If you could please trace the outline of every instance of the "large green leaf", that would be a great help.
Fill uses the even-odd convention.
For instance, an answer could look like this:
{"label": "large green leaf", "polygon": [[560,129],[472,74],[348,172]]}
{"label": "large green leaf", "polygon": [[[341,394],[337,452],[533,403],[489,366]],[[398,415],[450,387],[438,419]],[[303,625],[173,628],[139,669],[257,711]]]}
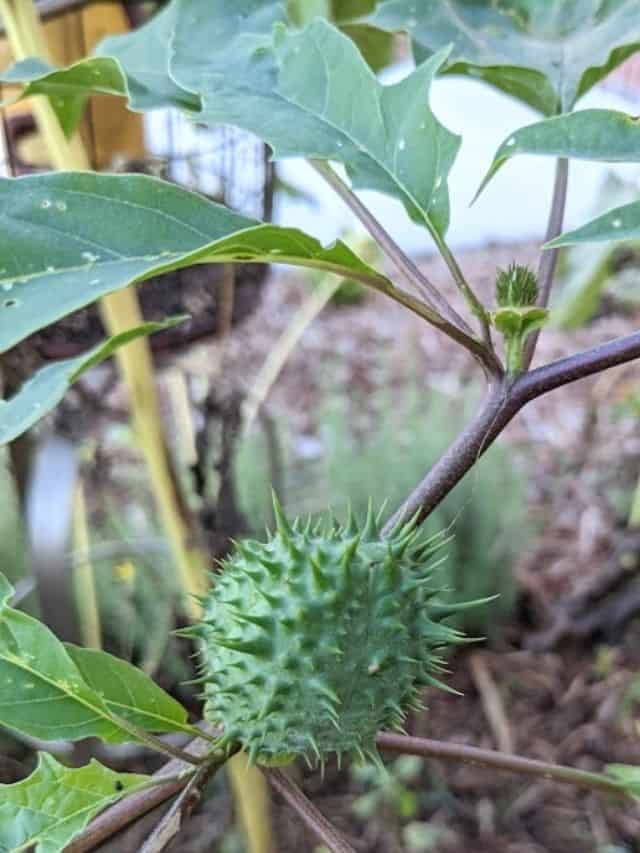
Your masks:
{"label": "large green leaf", "polygon": [[640,239],[640,201],[638,201],[613,209],[572,231],[566,232],[547,244],[544,248],[551,248],[582,243],[590,243],[636,239]]}
{"label": "large green leaf", "polygon": [[340,241],[324,249],[318,241],[295,229],[261,224],[175,185],[142,175],[106,175],[91,173],[55,173],[0,180],[0,352],[4,351],[33,332],[119,288],[164,272],[198,263],[248,261],[264,263],[275,262],[320,268],[388,289],[389,281],[362,262]]}
{"label": "large green leaf", "polygon": [[51,364],[41,369],[29,380],[25,383],[13,397],[8,400],[0,400],[0,446],[14,440],[32,426],[59,403],[70,386],[87,370],[111,356],[115,350],[135,339],[172,326],[182,319],[178,319],[164,322],[150,322],[109,338],[88,352],[76,357]]}
{"label": "large green leaf", "polygon": [[100,696],[111,711],[120,717],[149,732],[157,733],[183,731],[196,732],[187,722],[187,710],[157,685],[141,670],[125,661],[105,652],[66,644],[66,649],[87,684]]}
{"label": "large green leaf", "polygon": [[65,767],[48,754],[40,752],[36,769],[26,778],[18,783],[0,786],[0,849],[5,853],[14,853],[34,849],[36,853],[61,853],[77,834],[102,810],[125,795],[148,785],[149,777],[137,774],[117,773],[93,761],[89,765],[79,768]]}
{"label": "large green leaf", "polygon": [[420,0],[382,0],[372,20],[373,24],[386,30],[402,30],[411,34],[417,61],[434,53],[446,45],[453,45],[447,70],[480,78],[527,103],[547,115],[569,109],[577,99],[640,47],[640,13],[637,0]]}
{"label": "large green leaf", "polygon": [[48,740],[64,739],[73,741],[89,737],[98,737],[108,742],[119,743],[137,740],[127,721],[116,719],[104,700],[87,683],[65,647],[47,627],[36,619],[9,606],[11,587],[3,577],[0,587],[0,725],[14,729],[32,737]]}
{"label": "large green leaf", "polygon": [[15,64],[0,75],[0,81],[10,84],[23,84],[23,89],[12,101],[38,94],[49,97],[65,133],[69,136],[77,126],[88,97],[93,94],[105,94],[126,97],[130,108],[135,111],[146,111],[159,108],[176,107],[191,113],[198,113],[201,99],[195,94],[184,90],[173,81],[168,72],[170,40],[175,22],[176,6],[171,5],[153,17],[147,25],[128,34],[107,37],[97,46],[96,56],[77,62],[66,68],[55,68],[34,57]]}
{"label": "large green leaf", "polygon": [[499,147],[489,170],[478,189],[478,195],[494,175],[511,158],[519,154],[528,154],[611,162],[640,162],[640,119],[621,112],[601,109],[590,109],[551,118],[520,128],[507,138]]}
{"label": "large green leaf", "polygon": [[[355,188],[379,190],[402,200],[413,219],[440,232],[446,229],[449,214],[447,178],[461,140],[440,124],[427,104],[431,81],[446,58],[448,50],[439,52],[399,83],[385,87],[380,84],[351,40],[323,19],[316,19],[300,32],[287,31],[281,6],[261,0],[242,0],[232,14],[226,0],[177,0],[177,16],[170,73],[180,86],[201,93],[203,104],[201,120],[213,124],[232,124],[256,133],[273,147],[275,157],[301,156],[343,162]],[[211,43],[220,40],[221,50],[210,51]],[[274,25],[277,33],[275,47],[271,49]]]}

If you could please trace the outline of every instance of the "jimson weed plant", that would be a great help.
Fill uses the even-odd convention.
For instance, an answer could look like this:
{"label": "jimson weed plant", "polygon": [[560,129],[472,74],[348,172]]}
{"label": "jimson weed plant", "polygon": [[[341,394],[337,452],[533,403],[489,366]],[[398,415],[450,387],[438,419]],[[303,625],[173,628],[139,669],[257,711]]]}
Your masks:
{"label": "jimson weed plant", "polygon": [[[264,139],[275,158],[306,157],[360,220],[398,271],[396,277],[372,268],[339,240],[327,247],[296,228],[261,223],[152,177],[71,172],[33,175],[0,181],[0,352],[6,352],[32,333],[107,295],[165,272],[200,263],[280,263],[318,269],[360,282],[405,307],[470,353],[487,382],[487,393],[474,418],[384,525],[375,516],[312,528],[286,520],[276,504],[278,531],[264,541],[240,541],[201,595],[201,617],[189,630],[199,644],[205,723],[191,726],[185,709],[135,667],[103,652],[62,644],[43,624],[15,607],[9,582],[0,585],[0,724],[39,741],[96,737],[108,743],[134,742],[168,755],[173,760],[155,777],[114,772],[95,761],[81,768],[67,768],[46,751],[26,780],[0,787],[0,848],[8,850],[88,850],[172,795],[179,798],[143,848],[160,851],[175,835],[209,776],[235,752],[243,749],[332,851],[353,848],[303,796],[282,767],[300,755],[317,764],[342,753],[377,757],[377,750],[464,760],[630,797],[640,793],[640,769],[616,764],[597,774],[486,750],[385,732],[401,724],[425,685],[439,685],[440,650],[463,639],[451,628],[432,573],[434,551],[443,537],[417,546],[416,530],[527,402],[561,386],[640,356],[640,332],[531,370],[538,332],[544,323],[559,245],[640,237],[640,201],[632,202],[568,233],[561,233],[569,160],[640,161],[640,122],[618,111],[573,109],[584,94],[640,46],[640,17],[637,0],[504,0],[500,2],[413,0],[325,4],[326,17],[307,17],[305,2],[286,4],[269,0],[174,0],[140,30],[103,41],[94,55],[68,68],[53,68],[34,56],[4,71],[4,81],[23,86],[18,97],[47,97],[65,135],[74,132],[88,96],[95,93],[124,98],[133,111],[175,107],[200,124],[235,125]],[[496,305],[484,305],[445,241],[450,215],[447,184],[461,142],[429,107],[429,89],[437,74],[469,75],[524,102],[539,113],[539,120],[513,131],[498,150],[478,191],[513,157],[525,153],[558,158],[546,241],[537,271],[515,266],[496,272]],[[137,336],[149,334],[163,324],[147,324],[110,338],[86,355],[46,366],[0,407],[0,441],[9,443],[39,420],[82,373]],[[464,317],[406,255],[354,192],[360,189],[378,190],[397,199],[434,242],[465,301]],[[416,68],[396,85],[381,85],[368,63],[371,34],[407,33]],[[7,31],[16,26],[28,0],[2,0],[0,6]],[[181,733],[193,739],[180,749],[168,733]]]}

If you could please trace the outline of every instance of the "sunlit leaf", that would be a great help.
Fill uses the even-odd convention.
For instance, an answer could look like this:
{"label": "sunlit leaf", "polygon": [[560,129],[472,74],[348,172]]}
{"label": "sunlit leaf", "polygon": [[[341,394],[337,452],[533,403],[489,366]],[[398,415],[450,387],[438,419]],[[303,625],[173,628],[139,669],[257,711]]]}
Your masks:
{"label": "sunlit leaf", "polygon": [[39,753],[37,768],[25,779],[14,784],[0,785],[0,850],[12,853],[34,849],[36,853],[61,853],[69,842],[102,810],[126,794],[146,786],[149,777],[137,774],[115,772],[93,761],[88,765],[80,768],[65,767],[48,754]]}
{"label": "sunlit leaf", "polygon": [[492,0],[382,0],[372,20],[373,24],[386,30],[409,32],[418,62],[447,45],[453,45],[447,69],[452,72],[480,78],[548,115],[570,108],[577,99],[640,47],[640,16],[636,0]]}
{"label": "sunlit leaf", "polygon": [[14,396],[7,400],[0,399],[0,445],[10,442],[27,430],[58,404],[68,389],[83,373],[112,355],[115,350],[135,339],[172,326],[181,321],[180,319],[163,322],[150,322],[111,337],[88,352],[76,357],[53,363],[42,368],[17,391]]}
{"label": "sunlit leaf", "polygon": [[600,109],[590,109],[547,119],[516,130],[502,143],[495,154],[493,162],[478,191],[478,195],[500,168],[511,158],[519,154],[528,154],[610,162],[640,162],[640,119],[622,112]]}
{"label": "sunlit leaf", "polygon": [[245,261],[264,263],[276,262],[321,268],[342,275],[388,286],[390,282],[362,262],[340,241],[324,249],[319,242],[296,229],[261,224],[177,186],[143,175],[109,175],[90,173],[53,173],[0,181],[0,352],[9,348],[33,332],[115,290],[165,272],[198,263]]}

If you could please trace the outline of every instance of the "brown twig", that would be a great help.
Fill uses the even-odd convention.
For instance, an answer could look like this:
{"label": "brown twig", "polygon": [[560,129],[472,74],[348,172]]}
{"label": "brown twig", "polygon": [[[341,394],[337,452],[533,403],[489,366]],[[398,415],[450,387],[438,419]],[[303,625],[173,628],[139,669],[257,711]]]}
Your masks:
{"label": "brown twig", "polygon": [[265,774],[273,786],[283,798],[296,812],[302,820],[316,835],[319,840],[333,853],[355,853],[354,849],[319,810],[311,803],[300,789],[289,777],[284,771],[276,768],[264,769]]}
{"label": "brown twig", "polygon": [[389,733],[380,733],[375,741],[381,749],[406,754],[451,761],[463,762],[495,770],[515,773],[528,776],[541,777],[547,780],[594,790],[600,790],[619,795],[626,795],[623,786],[615,780],[604,775],[492,750],[483,749],[462,744],[438,741]]}
{"label": "brown twig", "polygon": [[493,732],[496,743],[500,751],[507,753],[514,753],[513,737],[502,699],[485,659],[482,653],[478,652],[470,656],[470,672],[476,688],[479,693],[484,713]]}
{"label": "brown twig", "polygon": [[422,273],[416,265],[397,244],[383,226],[352,190],[345,184],[327,162],[316,160],[309,160],[310,164],[323,178],[362,223],[372,237],[398,269],[422,294],[426,304],[434,311],[447,318],[471,337],[472,331],[465,321],[440,293],[435,285]]}
{"label": "brown twig", "polygon": [[154,829],[141,848],[140,853],[162,853],[181,831],[184,825],[201,799],[203,791],[210,778],[221,765],[207,762],[190,779],[171,807]]}
{"label": "brown twig", "polygon": [[[93,821],[65,848],[65,853],[87,853],[152,810],[180,792],[189,783],[189,777],[162,783],[126,797],[106,810]],[[185,770],[190,766],[176,759],[172,759],[157,772],[155,776],[172,776]],[[211,742],[197,737],[187,745],[194,756],[203,757],[211,750]],[[205,731],[210,732],[206,726]]]}

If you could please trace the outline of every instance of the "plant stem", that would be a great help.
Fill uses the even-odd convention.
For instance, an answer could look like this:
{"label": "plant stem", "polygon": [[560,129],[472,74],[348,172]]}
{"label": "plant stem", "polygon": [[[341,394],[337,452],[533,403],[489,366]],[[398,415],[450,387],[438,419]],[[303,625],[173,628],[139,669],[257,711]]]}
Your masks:
{"label": "plant stem", "polygon": [[275,768],[264,768],[263,771],[275,789],[296,812],[302,820],[316,835],[319,840],[333,853],[355,853],[354,849],[317,808],[311,803],[300,789],[283,770]]}
{"label": "plant stem", "polygon": [[532,400],[562,386],[640,357],[640,331],[631,335],[616,339],[591,349],[551,363],[522,374],[512,381],[508,377],[490,386],[489,392],[476,415],[445,453],[432,468],[385,526],[382,533],[388,533],[401,518],[410,518],[417,512],[422,521],[449,493],[488,448],[522,407]]}
{"label": "plant stem", "polygon": [[[555,238],[561,233],[563,224],[567,193],[569,165],[567,159],[559,158],[556,165],[553,193],[545,239],[545,243]],[[542,250],[538,271],[538,297],[537,304],[541,307],[547,307],[549,302],[557,264],[559,249]],[[540,331],[537,330],[529,337],[525,346],[523,361],[523,368],[525,372],[529,367],[534,355]]]}
{"label": "plant stem", "polygon": [[154,829],[141,848],[139,853],[161,853],[180,833],[191,814],[202,798],[203,791],[210,779],[220,767],[220,763],[205,762],[190,778],[187,784],[180,793],[175,802]]}
{"label": "plant stem", "polygon": [[101,649],[101,627],[95,582],[94,570],[90,555],[90,541],[84,487],[80,476],[75,490],[73,513],[73,542],[76,555],[73,563],[72,576],[76,607],[78,615],[82,645],[89,648]]}
{"label": "plant stem", "polygon": [[400,735],[393,733],[380,733],[375,741],[380,748],[404,754],[462,762],[494,770],[510,772],[530,776],[541,777],[547,780],[593,790],[600,790],[619,795],[625,795],[624,786],[604,774],[595,773],[502,752],[460,744]]}
{"label": "plant stem", "polygon": [[472,312],[479,319],[484,343],[488,349],[493,350],[489,317],[487,311],[467,281],[455,257],[449,248],[444,238],[434,229],[430,229],[430,233],[458,288],[464,297]]}
{"label": "plant stem", "polygon": [[394,264],[421,293],[426,304],[435,312],[448,319],[471,337],[473,332],[465,321],[440,293],[436,287],[418,268],[393,239],[383,226],[357,196],[341,179],[326,161],[310,160],[312,167],[319,173],[362,223],[372,237]]}

